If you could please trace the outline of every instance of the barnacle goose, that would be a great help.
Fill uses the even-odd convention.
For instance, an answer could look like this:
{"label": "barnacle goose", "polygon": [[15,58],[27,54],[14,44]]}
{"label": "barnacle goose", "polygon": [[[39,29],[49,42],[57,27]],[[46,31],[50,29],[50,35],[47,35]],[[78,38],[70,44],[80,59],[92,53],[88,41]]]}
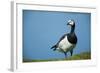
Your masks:
{"label": "barnacle goose", "polygon": [[75,29],[75,21],[73,20],[68,20],[67,26],[68,25],[70,25],[71,29],[70,33],[64,34],[60,39],[57,44],[51,47],[51,49],[55,50],[53,51],[57,50],[63,53],[64,53],[66,59],[67,57],[67,52],[70,52],[71,56],[73,55],[73,50],[75,47],[77,43],[77,37],[74,31]]}

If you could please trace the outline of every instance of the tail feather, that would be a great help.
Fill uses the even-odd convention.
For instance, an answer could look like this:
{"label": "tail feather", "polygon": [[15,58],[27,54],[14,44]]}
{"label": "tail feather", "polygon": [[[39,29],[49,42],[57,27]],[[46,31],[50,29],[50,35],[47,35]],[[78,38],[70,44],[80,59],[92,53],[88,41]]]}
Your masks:
{"label": "tail feather", "polygon": [[[57,47],[57,45],[55,45],[50,48],[52,49],[55,51]],[[53,49],[53,48],[54,48],[55,49]]]}
{"label": "tail feather", "polygon": [[58,47],[55,45],[50,48],[52,49]]}

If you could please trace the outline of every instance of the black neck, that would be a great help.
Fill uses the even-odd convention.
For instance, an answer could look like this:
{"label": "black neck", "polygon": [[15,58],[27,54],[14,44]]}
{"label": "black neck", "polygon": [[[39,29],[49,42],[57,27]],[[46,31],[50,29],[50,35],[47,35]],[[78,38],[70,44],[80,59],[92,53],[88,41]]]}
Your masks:
{"label": "black neck", "polygon": [[74,26],[71,26],[71,32],[69,33],[74,33],[75,28],[75,24]]}

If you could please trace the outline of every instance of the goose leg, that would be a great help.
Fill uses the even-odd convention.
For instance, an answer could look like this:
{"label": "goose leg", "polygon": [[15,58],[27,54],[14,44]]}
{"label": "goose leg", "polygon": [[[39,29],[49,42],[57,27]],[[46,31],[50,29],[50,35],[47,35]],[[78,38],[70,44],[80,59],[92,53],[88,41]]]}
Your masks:
{"label": "goose leg", "polygon": [[67,54],[68,53],[64,52],[65,58],[67,58]]}
{"label": "goose leg", "polygon": [[73,54],[73,50],[70,51],[72,57]]}

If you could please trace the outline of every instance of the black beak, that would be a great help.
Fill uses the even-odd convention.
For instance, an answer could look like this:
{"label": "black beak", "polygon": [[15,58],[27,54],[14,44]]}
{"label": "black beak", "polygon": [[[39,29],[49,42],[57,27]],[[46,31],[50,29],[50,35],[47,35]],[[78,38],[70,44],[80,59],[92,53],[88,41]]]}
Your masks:
{"label": "black beak", "polygon": [[70,25],[68,22],[67,25]]}

